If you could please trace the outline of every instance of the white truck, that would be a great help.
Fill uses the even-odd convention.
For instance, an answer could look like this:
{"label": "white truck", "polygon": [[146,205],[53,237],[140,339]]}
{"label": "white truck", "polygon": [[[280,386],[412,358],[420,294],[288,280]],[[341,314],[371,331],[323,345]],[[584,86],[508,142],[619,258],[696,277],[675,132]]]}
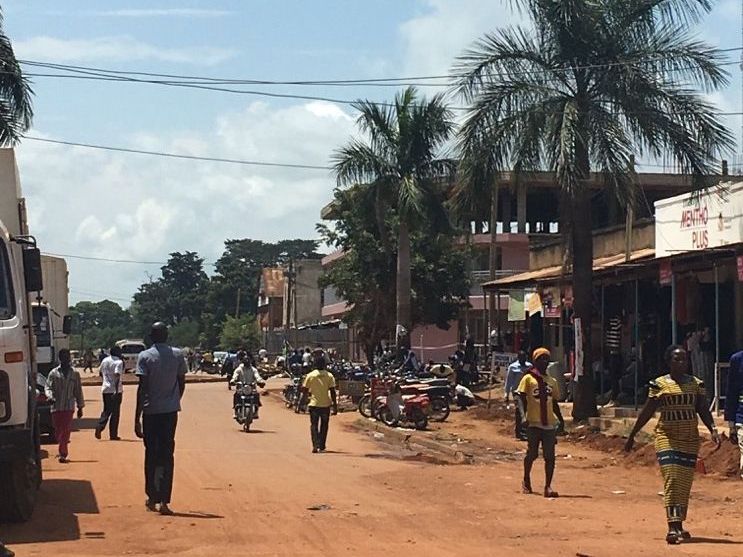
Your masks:
{"label": "white truck", "polygon": [[37,344],[37,360],[38,372],[45,376],[58,364],[58,356],[59,350],[65,348],[69,349],[69,337],[71,326],[71,318],[67,315],[68,307],[68,273],[66,261],[62,258],[42,254],[41,259],[43,282],[44,289],[40,294],[40,298],[33,301],[32,312]]}
{"label": "white truck", "polygon": [[34,509],[37,491],[41,481],[41,467],[38,419],[36,408],[36,349],[30,300],[42,289],[41,256],[34,239],[28,235],[24,203],[21,194],[13,149],[0,149],[0,520],[24,521],[30,517]]}

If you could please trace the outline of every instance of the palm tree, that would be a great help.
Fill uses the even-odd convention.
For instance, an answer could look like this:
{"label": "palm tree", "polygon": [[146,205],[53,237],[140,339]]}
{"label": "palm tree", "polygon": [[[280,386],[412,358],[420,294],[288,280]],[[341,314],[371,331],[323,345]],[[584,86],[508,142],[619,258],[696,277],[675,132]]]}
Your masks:
{"label": "palm tree", "polygon": [[[590,189],[588,183],[592,170],[602,173],[606,187],[627,207],[634,205],[632,155],[655,157],[671,152],[683,171],[698,178],[713,172],[714,159],[734,144],[730,132],[721,124],[716,109],[688,84],[695,84],[710,92],[727,84],[727,75],[720,67],[721,53],[690,37],[690,26],[711,10],[711,0],[514,0],[530,17],[531,28],[516,27],[486,35],[457,60],[458,90],[471,105],[461,131],[460,145],[465,153],[479,150],[503,169],[511,166],[523,170],[550,169],[560,186],[564,233],[569,241],[572,255],[575,316],[582,319],[584,346],[584,369],[591,370],[592,261],[593,257]],[[591,372],[582,375],[573,411],[575,419],[584,419],[597,413]]]}
{"label": "palm tree", "polygon": [[396,95],[394,103],[382,105],[366,101],[359,101],[353,106],[360,112],[357,123],[365,138],[351,140],[346,146],[336,151],[332,158],[334,171],[339,187],[357,185],[374,188],[376,213],[383,245],[389,246],[384,221],[388,207],[394,209],[399,218],[397,245],[396,301],[396,319],[399,331],[400,327],[409,332],[411,327],[411,276],[410,229],[415,218],[423,214],[427,204],[432,198],[436,179],[448,176],[452,170],[452,162],[439,158],[442,148],[454,129],[451,114],[445,103],[442,95],[437,95],[430,100],[420,99],[415,88],[410,87]]}
{"label": "palm tree", "polygon": [[0,13],[0,145],[5,146],[16,144],[21,138],[23,133],[28,130],[31,124],[33,113],[31,99],[33,94],[28,80],[24,77],[19,64],[15,56],[10,40],[4,33],[2,29],[2,16]]}

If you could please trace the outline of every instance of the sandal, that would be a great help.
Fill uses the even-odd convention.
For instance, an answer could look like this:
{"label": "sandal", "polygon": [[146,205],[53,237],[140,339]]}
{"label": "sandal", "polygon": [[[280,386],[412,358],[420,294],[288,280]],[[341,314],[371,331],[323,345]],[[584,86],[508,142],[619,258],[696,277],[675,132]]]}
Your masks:
{"label": "sandal", "polygon": [[156,512],[157,510],[156,503],[152,502],[151,500],[147,499],[145,503],[146,509],[149,512]]}
{"label": "sandal", "polygon": [[682,535],[680,532],[674,531],[669,531],[666,536],[666,540],[667,544],[672,545],[677,545],[681,543],[682,539],[681,540]]}
{"label": "sandal", "polygon": [[557,498],[559,497],[559,493],[555,491],[548,487],[545,487],[544,493],[544,497],[547,498]]}
{"label": "sandal", "polygon": [[526,482],[522,482],[522,493],[525,494],[533,494],[533,491],[530,485]]}

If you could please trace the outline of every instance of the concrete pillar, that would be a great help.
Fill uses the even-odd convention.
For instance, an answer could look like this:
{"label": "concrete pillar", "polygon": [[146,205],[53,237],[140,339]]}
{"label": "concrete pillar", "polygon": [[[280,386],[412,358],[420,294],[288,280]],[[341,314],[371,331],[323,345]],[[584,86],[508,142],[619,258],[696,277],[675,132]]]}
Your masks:
{"label": "concrete pillar", "polygon": [[527,205],[527,188],[523,181],[517,186],[517,233],[526,233]]}

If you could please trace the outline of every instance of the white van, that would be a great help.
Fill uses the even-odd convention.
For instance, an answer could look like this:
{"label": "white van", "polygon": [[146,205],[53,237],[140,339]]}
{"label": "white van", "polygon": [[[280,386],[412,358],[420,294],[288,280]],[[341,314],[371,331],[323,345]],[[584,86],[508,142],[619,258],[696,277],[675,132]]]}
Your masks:
{"label": "white van", "polygon": [[124,371],[130,370],[134,371],[136,369],[137,361],[139,353],[145,350],[146,346],[142,340],[130,340],[127,339],[116,342],[116,346],[120,348],[122,352],[122,359],[124,363]]}

